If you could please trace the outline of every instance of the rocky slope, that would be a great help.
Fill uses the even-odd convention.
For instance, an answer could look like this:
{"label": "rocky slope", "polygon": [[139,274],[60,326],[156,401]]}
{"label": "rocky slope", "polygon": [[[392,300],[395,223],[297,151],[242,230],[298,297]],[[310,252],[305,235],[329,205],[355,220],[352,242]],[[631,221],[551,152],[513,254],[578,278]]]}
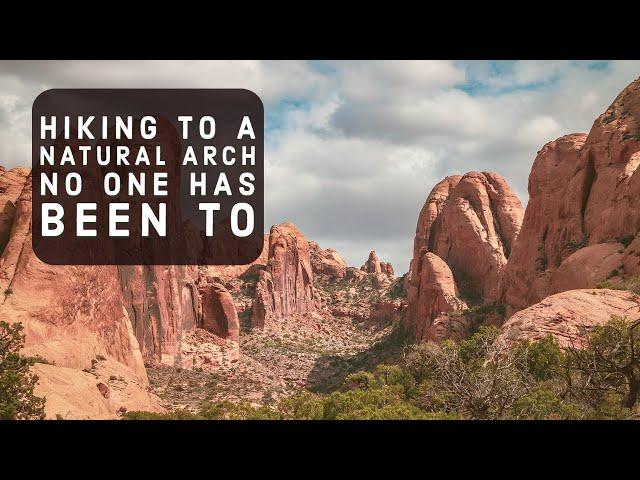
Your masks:
{"label": "rocky slope", "polygon": [[[240,353],[237,361],[215,365],[199,363],[193,372],[159,365],[148,370],[154,390],[162,397],[167,407],[183,407],[195,410],[206,400],[248,400],[255,404],[268,404],[283,396],[294,394],[304,388],[320,391],[338,387],[348,373],[399,353],[398,345],[389,343],[403,314],[402,299],[396,297],[401,291],[401,282],[380,271],[372,273],[348,266],[337,251],[320,247],[317,243],[308,241],[295,225],[287,223],[273,226],[269,237],[268,256],[264,265],[255,264],[238,278],[227,277],[223,280],[240,315]],[[265,322],[256,324],[252,315],[266,304],[271,306]],[[248,307],[247,300],[253,298],[253,305]]]}

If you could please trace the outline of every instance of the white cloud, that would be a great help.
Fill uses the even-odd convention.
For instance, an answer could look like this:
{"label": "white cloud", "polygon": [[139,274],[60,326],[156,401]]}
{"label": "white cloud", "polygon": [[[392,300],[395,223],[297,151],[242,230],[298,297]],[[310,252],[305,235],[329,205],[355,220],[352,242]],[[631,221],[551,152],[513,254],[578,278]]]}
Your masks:
{"label": "white cloud", "polygon": [[418,212],[432,186],[445,175],[473,170],[492,170],[503,174],[525,202],[528,173],[535,155],[543,144],[563,134],[587,130],[623,88],[640,74],[640,62],[612,62],[605,68],[593,69],[585,62],[520,62],[496,65],[486,62],[423,61],[411,62],[273,62],[239,61],[67,62],[0,62],[0,163],[9,166],[29,164],[31,103],[37,94],[49,87],[247,87],[260,95],[265,104],[267,119],[272,121],[266,140],[266,220],[268,224],[291,220],[320,245],[339,249],[351,264],[360,266],[371,249],[376,249],[383,259],[392,261],[398,274],[408,267]]}

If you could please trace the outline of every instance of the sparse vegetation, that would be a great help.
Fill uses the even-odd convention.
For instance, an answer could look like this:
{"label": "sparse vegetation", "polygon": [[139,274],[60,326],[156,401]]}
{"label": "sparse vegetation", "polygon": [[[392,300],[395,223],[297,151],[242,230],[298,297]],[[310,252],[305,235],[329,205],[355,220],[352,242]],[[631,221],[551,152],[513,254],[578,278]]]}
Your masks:
{"label": "sparse vegetation", "polygon": [[35,363],[35,359],[22,356],[20,350],[24,344],[23,326],[19,323],[11,324],[4,322],[0,322],[0,420],[29,419],[43,419],[45,415],[44,410],[45,399],[34,395],[34,388],[39,378],[29,368]]}
{"label": "sparse vegetation", "polygon": [[623,276],[619,274],[610,276],[608,279],[596,284],[595,288],[598,289],[627,290],[636,295],[640,295],[640,276],[626,277]]}
{"label": "sparse vegetation", "polygon": [[640,322],[613,316],[607,324],[585,331],[575,346],[563,350],[551,335],[537,342],[521,341],[510,346],[497,340],[497,328],[482,326],[470,339],[459,342],[426,343],[409,348],[400,365],[379,365],[371,371],[360,371],[347,376],[339,390],[324,394],[303,391],[293,396],[283,398],[269,406],[260,406],[244,401],[206,402],[196,414],[179,410],[164,414],[133,412],[125,414],[123,418],[184,419],[308,419],[314,420],[389,419],[580,419],[637,418],[640,414],[640,339],[636,331]]}
{"label": "sparse vegetation", "polygon": [[387,292],[387,296],[391,299],[398,299],[407,297],[407,292],[404,286],[404,282],[405,276],[403,276],[398,279],[396,279]]}
{"label": "sparse vegetation", "polygon": [[619,243],[623,244],[626,249],[631,243],[632,243],[635,238],[635,235],[628,235],[619,239]]}
{"label": "sparse vegetation", "polygon": [[577,240],[571,241],[567,244],[567,248],[572,252],[574,252],[586,247],[587,243],[587,241],[586,237],[585,237],[580,240]]}
{"label": "sparse vegetation", "polygon": [[546,252],[545,254],[544,244],[541,244],[538,248],[538,256],[536,260],[536,268],[538,272],[542,272],[546,271],[548,262],[547,261]]}

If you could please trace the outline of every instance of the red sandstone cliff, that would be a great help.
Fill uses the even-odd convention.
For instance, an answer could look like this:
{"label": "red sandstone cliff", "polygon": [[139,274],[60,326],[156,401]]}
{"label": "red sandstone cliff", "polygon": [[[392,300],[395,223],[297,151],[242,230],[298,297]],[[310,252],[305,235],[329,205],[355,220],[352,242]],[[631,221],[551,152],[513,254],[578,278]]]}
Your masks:
{"label": "red sandstone cliff", "polygon": [[256,294],[252,309],[252,325],[262,329],[267,323],[297,313],[305,313],[315,311],[319,306],[319,298],[313,287],[313,276],[310,257],[310,248],[307,240],[294,224],[287,222],[272,227],[269,236],[269,243],[268,262],[265,270],[260,272],[260,276],[256,289]]}
{"label": "red sandstone cliff", "polygon": [[640,160],[640,80],[636,80],[627,87],[595,122],[589,134],[568,135],[545,145],[535,159],[529,179],[529,200],[520,236],[514,248],[506,270],[504,299],[508,315],[535,303],[551,294],[577,288],[588,288],[616,273],[623,275],[634,275],[640,272],[640,236],[640,176],[636,173]]}
{"label": "red sandstone cliff", "polygon": [[414,254],[407,283],[408,307],[404,326],[418,340],[464,336],[465,325],[463,319],[452,320],[440,316],[451,310],[465,309],[465,303],[460,296],[471,300],[475,303],[493,303],[500,299],[500,282],[512,248],[519,232],[522,219],[522,208],[519,200],[501,176],[495,173],[470,172],[463,176],[449,176],[433,188],[418,217],[414,247]]}
{"label": "red sandstone cliff", "polygon": [[[31,178],[26,169],[15,169],[7,172],[3,168],[0,172],[0,238],[7,240],[0,252],[0,320],[22,323],[25,329],[25,354],[41,356],[53,364],[36,366],[40,376],[39,393],[47,397],[47,415],[68,414],[73,418],[110,418],[120,409],[162,410],[157,398],[149,393],[145,364],[163,364],[181,367],[193,366],[193,349],[186,344],[197,327],[201,327],[237,344],[238,338],[238,318],[231,298],[222,285],[200,285],[198,268],[183,266],[56,266],[42,263],[33,252],[31,238]],[[189,348],[190,358],[184,361],[181,354],[185,348]],[[90,385],[89,391],[80,392],[79,385]],[[124,378],[123,382],[115,382],[111,378]]]}

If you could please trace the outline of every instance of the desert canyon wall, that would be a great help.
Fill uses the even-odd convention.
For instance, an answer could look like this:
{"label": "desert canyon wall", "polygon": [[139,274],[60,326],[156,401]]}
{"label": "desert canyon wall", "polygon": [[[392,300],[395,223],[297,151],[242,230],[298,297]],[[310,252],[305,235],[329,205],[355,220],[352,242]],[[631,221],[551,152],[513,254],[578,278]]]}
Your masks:
{"label": "desert canyon wall", "polygon": [[[187,365],[182,359],[183,340],[198,327],[238,343],[238,322],[234,307],[222,285],[204,283],[196,266],[59,266],[44,264],[34,254],[31,242],[31,178],[28,170],[19,168],[8,171],[0,169],[0,237],[2,244],[0,259],[0,321],[21,322],[25,330],[25,354],[45,359],[50,364],[39,364],[40,393],[48,397],[47,411],[57,413],[67,411],[75,418],[109,418],[122,409],[162,410],[156,398],[149,393],[145,364],[162,364],[182,367]],[[75,385],[90,384],[92,388],[79,395]],[[110,388],[108,378],[124,378],[121,383]]]}
{"label": "desert canyon wall", "polygon": [[439,340],[443,338],[463,338],[471,326],[467,318],[448,314],[467,310],[469,300],[481,304],[490,304],[499,301],[501,279],[522,222],[522,207],[517,197],[499,174],[486,172],[471,172],[461,176],[449,176],[433,188],[418,217],[414,247],[414,253],[407,282],[408,306],[405,322],[406,328],[416,340]]}
{"label": "desert canyon wall", "polygon": [[515,247],[505,274],[505,303],[508,316],[533,304],[552,294],[579,288],[591,288],[598,282],[605,280],[614,272],[624,275],[634,275],[640,271],[640,237],[640,176],[637,172],[640,161],[640,80],[636,80],[623,90],[610,107],[597,119],[588,135],[580,134],[567,135],[545,145],[535,159],[529,180],[529,202],[523,224],[520,238]]}
{"label": "desert canyon wall", "polygon": [[503,327],[503,337],[514,340],[519,337],[538,338],[550,332],[565,342],[577,325],[601,323],[612,315],[628,313],[629,305],[620,299],[621,292],[600,289],[587,298],[585,291],[613,277],[631,277],[640,273],[640,155],[640,79],[631,83],[595,122],[589,134],[570,134],[548,143],[538,152],[529,177],[529,200],[523,217],[520,203],[502,177],[491,173],[476,173],[447,177],[432,190],[418,218],[414,248],[407,285],[408,307],[404,327],[417,341],[464,337],[474,325],[471,304],[482,307],[494,307],[498,317],[509,319]]}
{"label": "desert canyon wall", "polygon": [[[47,397],[47,415],[67,414],[72,418],[114,418],[124,410],[163,411],[159,399],[149,391],[146,365],[168,365],[183,368],[218,368],[224,361],[238,361],[241,328],[271,329],[285,319],[321,313],[337,318],[397,322],[414,341],[460,340],[482,324],[499,325],[503,340],[538,339],[551,332],[566,345],[580,326],[603,322],[638,305],[625,290],[594,289],[599,282],[640,274],[640,79],[630,84],[595,122],[589,134],[566,135],[543,146],[534,161],[529,178],[529,201],[525,210],[505,180],[498,173],[476,172],[446,177],[432,189],[418,217],[409,273],[396,280],[393,267],[372,251],[360,268],[349,267],[337,251],[308,240],[292,222],[272,226],[257,261],[245,266],[59,266],[43,264],[33,253],[31,241],[31,181],[29,169],[0,170],[0,321],[23,323],[26,335],[25,354],[45,359],[34,367],[40,378],[37,393]],[[346,289],[329,297],[320,287],[339,283]]]}
{"label": "desert canyon wall", "polygon": [[309,242],[293,223],[286,222],[272,227],[269,234],[268,261],[265,269],[261,271],[256,290],[256,294],[252,309],[252,326],[259,328],[264,328],[265,324],[283,317],[294,314],[311,312],[320,307],[319,297],[313,286],[313,276]]}

